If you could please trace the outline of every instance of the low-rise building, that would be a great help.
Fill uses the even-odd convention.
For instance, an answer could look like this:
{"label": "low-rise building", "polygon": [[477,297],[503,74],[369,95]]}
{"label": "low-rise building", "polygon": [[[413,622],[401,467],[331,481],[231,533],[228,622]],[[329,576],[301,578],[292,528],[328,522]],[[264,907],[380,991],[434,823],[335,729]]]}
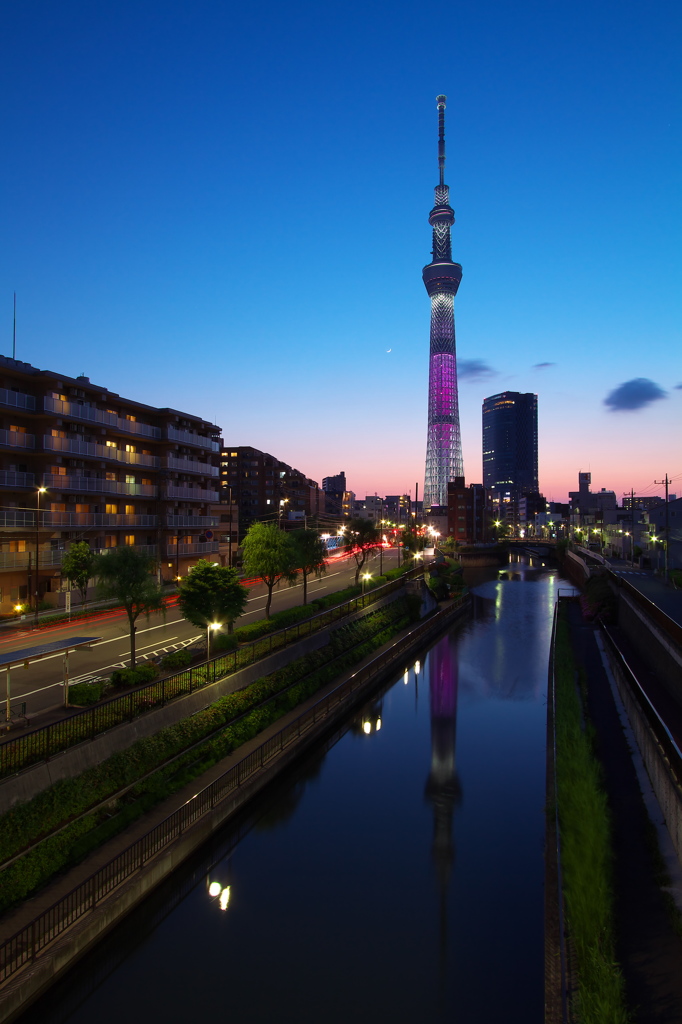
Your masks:
{"label": "low-rise building", "polygon": [[254,521],[275,522],[284,525],[289,522],[305,522],[308,517],[315,517],[324,512],[324,493],[316,482],[272,455],[248,446],[223,446],[220,462],[221,486],[226,499],[237,506],[239,519],[239,540],[243,538],[249,527]]}

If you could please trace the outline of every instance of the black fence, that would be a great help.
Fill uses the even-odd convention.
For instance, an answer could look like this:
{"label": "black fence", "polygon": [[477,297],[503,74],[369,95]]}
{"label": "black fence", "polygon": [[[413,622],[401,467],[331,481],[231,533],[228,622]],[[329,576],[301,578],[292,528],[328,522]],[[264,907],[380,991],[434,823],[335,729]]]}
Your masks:
{"label": "black fence", "polygon": [[[282,752],[373,678],[385,672],[401,654],[443,627],[443,616],[433,616],[402,638],[288,725],[267,740],[143,836],[32,921],[0,946],[0,984],[9,978],[76,922],[95,909],[112,891],[138,871],[153,857],[181,836],[183,832]],[[467,598],[461,596],[451,608],[457,611]]]}
{"label": "black fence", "polygon": [[107,699],[55,723],[23,733],[0,744],[0,780],[33,765],[47,760],[56,754],[124,723],[134,720],[137,716],[216,681],[326,627],[341,618],[375,603],[391,592],[402,587],[405,579],[423,573],[423,566],[418,566],[401,577],[352,600],[325,610],[307,619],[181,671],[165,677],[122,695]]}

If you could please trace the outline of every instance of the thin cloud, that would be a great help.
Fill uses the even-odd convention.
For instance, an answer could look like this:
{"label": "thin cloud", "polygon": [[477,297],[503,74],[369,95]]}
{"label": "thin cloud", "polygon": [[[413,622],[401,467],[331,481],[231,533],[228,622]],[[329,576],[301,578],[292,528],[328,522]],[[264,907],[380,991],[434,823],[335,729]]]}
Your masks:
{"label": "thin cloud", "polygon": [[675,384],[674,389],[682,390],[682,383],[680,383],[676,385]]}
{"label": "thin cloud", "polygon": [[497,375],[497,372],[481,359],[464,359],[458,360],[457,367],[458,375],[460,379],[467,378],[472,380],[485,379]]}
{"label": "thin cloud", "polygon": [[633,411],[644,407],[655,401],[666,397],[666,392],[658,384],[646,378],[636,378],[622,384],[612,391],[604,400],[604,404],[612,411]]}
{"label": "thin cloud", "polygon": [[534,364],[533,369],[544,369],[552,367],[556,365],[554,362],[541,362],[537,364]]}

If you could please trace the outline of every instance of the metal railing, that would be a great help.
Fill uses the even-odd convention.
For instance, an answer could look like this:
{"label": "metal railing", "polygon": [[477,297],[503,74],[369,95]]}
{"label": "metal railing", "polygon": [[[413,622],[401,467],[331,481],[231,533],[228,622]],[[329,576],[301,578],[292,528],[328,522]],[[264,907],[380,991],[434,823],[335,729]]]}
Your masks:
{"label": "metal railing", "polygon": [[[192,798],[32,921],[0,946],[0,983],[6,981],[72,925],[89,913],[116,888],[138,871],[151,859],[181,836],[184,831],[196,822],[263,768],[345,701],[374,678],[385,673],[395,660],[443,625],[436,616],[425,621],[356,673],[288,725],[261,744]],[[467,598],[461,597],[453,608],[459,609]]]}
{"label": "metal railing", "polygon": [[635,586],[627,580],[612,571],[609,573],[617,586],[622,588],[640,607],[644,609],[648,616],[673,639],[676,643],[682,647],[682,626],[663,611],[655,602],[648,598]]}
{"label": "metal railing", "polygon": [[284,647],[316,632],[343,617],[368,606],[402,586],[405,579],[424,572],[420,565],[398,579],[350,601],[334,606],[298,623],[216,656],[209,660],[148,684],[121,696],[111,698],[77,712],[64,720],[50,724],[0,743],[0,779],[17,773],[81,742],[88,740],[121,724],[132,721],[141,714],[225,677]]}
{"label": "metal railing", "polygon": [[[35,565],[35,548],[31,550],[27,550],[23,552],[0,552],[0,569],[23,568],[27,568],[31,557],[32,564]],[[39,562],[41,568],[60,565],[65,552],[65,549],[53,549],[45,550],[41,549],[40,553]]]}
{"label": "metal railing", "polygon": [[35,436],[31,434],[13,430],[0,429],[0,445],[11,447],[28,448],[35,449]]}
{"label": "metal railing", "polygon": [[217,453],[220,451],[220,444],[208,437],[187,431],[168,426],[166,430],[167,439],[170,440],[195,445]]}
{"label": "metal railing", "polygon": [[46,396],[43,400],[43,407],[46,412],[53,412],[58,415],[107,425],[124,432],[157,439],[161,439],[161,428],[120,417],[116,413],[112,413],[88,405],[51,398]]}
{"label": "metal railing", "polygon": [[35,486],[35,474],[31,472],[20,472],[0,470],[0,486],[12,487],[19,488]]}
{"label": "metal railing", "polygon": [[82,440],[43,435],[43,446],[45,450],[62,451],[115,461],[127,464],[158,468],[161,460],[156,456],[126,451],[115,447]]}
{"label": "metal railing", "polygon": [[[59,527],[154,527],[158,525],[158,517],[153,515],[135,514],[68,512],[41,511],[40,518],[40,528]],[[35,512],[21,511],[0,512],[0,527],[29,528],[35,528]]]}
{"label": "metal railing", "polygon": [[158,497],[158,488],[154,485],[147,485],[134,482],[110,481],[97,477],[87,477],[63,475],[57,475],[45,473],[42,482],[46,488],[58,491],[69,491],[107,493],[147,497]]}
{"label": "metal railing", "polygon": [[161,462],[162,468],[166,468],[170,470],[193,473],[198,475],[216,477],[219,475],[219,468],[209,463],[196,460],[183,458],[171,455],[167,455],[162,458]]}
{"label": "metal railing", "polygon": [[188,543],[181,543],[179,545],[169,545],[165,550],[165,557],[188,556],[210,553],[218,553],[220,548],[219,542],[215,541],[206,542]]}
{"label": "metal railing", "polygon": [[36,407],[36,400],[33,396],[4,388],[0,388],[0,404],[14,408],[30,411],[35,411]]}
{"label": "metal railing", "polygon": [[165,515],[165,525],[170,528],[178,528],[176,527],[187,528],[216,527],[220,524],[217,516],[198,516],[179,514],[177,515]]}
{"label": "metal railing", "polygon": [[206,490],[199,488],[172,485],[168,484],[165,488],[163,497],[170,498],[181,498],[201,503],[208,502],[218,503],[220,499],[220,492]]}

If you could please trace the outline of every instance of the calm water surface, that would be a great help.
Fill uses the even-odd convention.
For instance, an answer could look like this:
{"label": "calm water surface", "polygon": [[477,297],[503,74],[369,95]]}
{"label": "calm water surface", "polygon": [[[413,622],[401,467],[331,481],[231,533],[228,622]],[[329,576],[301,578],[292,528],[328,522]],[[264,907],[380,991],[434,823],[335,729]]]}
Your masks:
{"label": "calm water surface", "polygon": [[195,1020],[311,1024],[455,1022],[466,1024],[540,1024],[543,1017],[543,816],[547,662],[553,608],[560,580],[553,570],[523,561],[478,577],[473,617],[437,642],[357,715],[337,743],[314,754],[251,811],[240,839],[228,828],[149,900],[23,1018],[25,1024],[147,1024],[151,1019],[173,1024]]}

